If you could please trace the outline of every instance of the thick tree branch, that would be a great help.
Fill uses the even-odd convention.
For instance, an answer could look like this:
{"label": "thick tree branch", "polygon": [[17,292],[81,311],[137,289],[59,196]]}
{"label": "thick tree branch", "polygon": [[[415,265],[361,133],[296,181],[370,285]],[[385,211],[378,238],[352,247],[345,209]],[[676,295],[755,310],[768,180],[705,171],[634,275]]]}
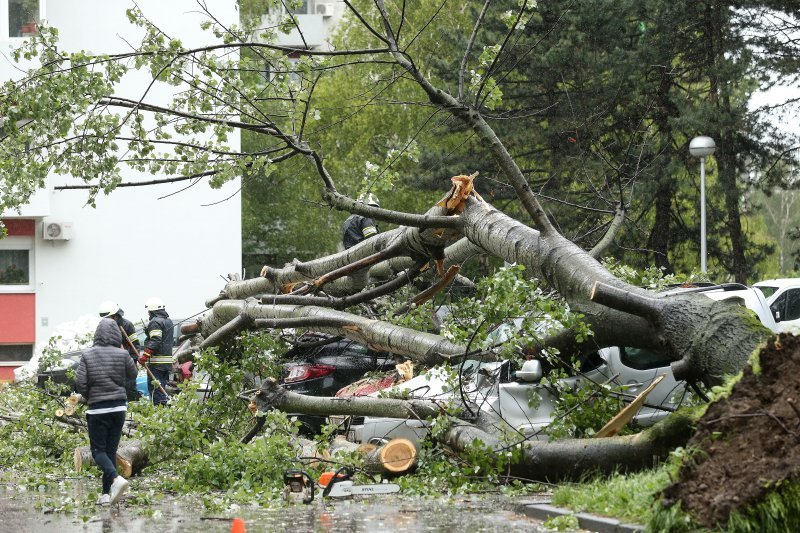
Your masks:
{"label": "thick tree branch", "polygon": [[346,416],[351,415],[423,420],[438,416],[446,411],[447,403],[428,400],[409,400],[363,397],[331,398],[302,395],[284,389],[273,379],[268,379],[253,397],[259,411],[264,412],[274,409],[289,413],[300,413],[325,416]]}
{"label": "thick tree branch", "polygon": [[460,229],[461,223],[457,216],[448,216],[420,215],[395,211],[368,205],[353,199],[334,190],[325,190],[322,194],[327,203],[338,210],[350,212],[375,219],[400,225],[411,226],[423,229],[435,228]]}
{"label": "thick tree branch", "polygon": [[[247,321],[257,324],[262,320],[261,324],[278,327],[308,327],[320,332],[345,337],[378,350],[406,356],[422,364],[433,365],[462,357],[466,351],[465,347],[451,342],[441,336],[418,331],[340,311],[312,306],[274,305],[259,304],[252,300],[226,300],[216,303],[212,310],[199,320],[201,334],[207,338],[236,318],[243,324]],[[287,319],[303,319],[302,324],[286,322]]]}

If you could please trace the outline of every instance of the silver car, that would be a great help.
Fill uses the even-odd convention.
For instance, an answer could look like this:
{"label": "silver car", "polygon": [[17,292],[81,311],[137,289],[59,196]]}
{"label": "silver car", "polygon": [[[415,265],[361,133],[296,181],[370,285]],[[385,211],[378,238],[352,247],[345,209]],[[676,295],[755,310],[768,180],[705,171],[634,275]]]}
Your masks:
{"label": "silver car", "polygon": [[[547,439],[546,428],[553,420],[557,397],[553,387],[541,383],[541,365],[536,372],[538,361],[527,362],[519,372],[510,372],[508,362],[481,363],[468,360],[463,369],[461,383],[466,397],[483,411],[503,419],[507,424],[533,439]],[[576,388],[591,382],[601,385],[611,385],[615,391],[631,399],[648,386],[659,375],[665,376],[648,395],[644,405],[634,419],[637,424],[643,426],[651,425],[679,407],[686,397],[685,384],[675,380],[669,367],[670,359],[655,353],[631,348],[610,347],[598,351],[586,359],[593,368],[585,369],[581,374],[560,380],[559,387]],[[363,442],[403,437],[417,443],[428,434],[426,421],[370,417],[365,417],[362,423],[351,424],[348,431],[348,441]],[[453,381],[434,370],[391,388],[389,394],[409,394],[413,397],[444,401],[460,399],[460,393],[449,384]]]}

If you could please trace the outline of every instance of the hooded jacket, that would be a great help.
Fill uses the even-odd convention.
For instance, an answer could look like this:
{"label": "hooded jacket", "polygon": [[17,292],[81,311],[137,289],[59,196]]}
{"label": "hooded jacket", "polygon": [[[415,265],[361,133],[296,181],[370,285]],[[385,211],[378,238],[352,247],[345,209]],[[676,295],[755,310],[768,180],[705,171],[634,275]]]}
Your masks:
{"label": "hooded jacket", "polygon": [[126,387],[130,387],[132,381],[134,388],[137,374],[136,366],[126,350],[121,348],[122,337],[117,323],[113,319],[105,318],[100,321],[97,327],[94,338],[93,347],[83,351],[77,372],[76,388],[79,393],[87,399],[87,403],[91,406],[100,402],[117,401],[125,402],[127,398]]}
{"label": "hooded jacket", "polygon": [[135,362],[138,358],[138,354],[141,350],[140,342],[135,332],[135,327],[133,323],[124,317],[124,311],[120,308],[117,313],[112,317],[124,332],[128,339],[122,338],[122,348],[126,350]]}

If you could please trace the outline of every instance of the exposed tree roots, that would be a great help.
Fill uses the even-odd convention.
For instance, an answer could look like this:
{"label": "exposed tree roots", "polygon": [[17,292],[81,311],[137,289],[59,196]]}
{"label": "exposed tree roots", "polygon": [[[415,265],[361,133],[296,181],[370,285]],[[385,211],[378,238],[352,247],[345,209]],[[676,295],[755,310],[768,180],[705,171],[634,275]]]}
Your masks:
{"label": "exposed tree roots", "polygon": [[760,352],[756,365],[745,369],[741,380],[733,386],[730,396],[711,404],[705,414],[698,422],[697,431],[687,445],[692,457],[682,469],[678,481],[664,491],[662,502],[668,506],[680,503],[683,510],[688,512],[699,525],[706,527],[725,526],[732,513],[744,511],[759,503],[777,488],[800,482],[800,337],[782,334],[768,342]]}

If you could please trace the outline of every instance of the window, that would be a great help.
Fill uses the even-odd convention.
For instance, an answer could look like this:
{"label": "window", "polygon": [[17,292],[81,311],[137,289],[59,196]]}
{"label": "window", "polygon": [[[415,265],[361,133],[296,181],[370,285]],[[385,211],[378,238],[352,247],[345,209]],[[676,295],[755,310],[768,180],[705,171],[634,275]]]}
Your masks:
{"label": "window", "polygon": [[[302,0],[300,3],[292,2],[285,4],[289,6],[289,11],[293,14],[305,15],[306,14],[314,14],[314,4],[313,0]],[[296,5],[296,7],[292,7],[292,5]]]}
{"label": "window", "polygon": [[19,37],[24,38],[36,34],[36,25],[40,19],[40,0],[8,0],[8,32],[9,37]]}
{"label": "window", "polygon": [[628,367],[638,370],[647,370],[669,366],[672,360],[667,355],[657,352],[645,349],[626,347],[620,347],[621,357],[621,362]]}
{"label": "window", "polygon": [[300,86],[303,80],[300,73],[296,69],[299,59],[296,57],[288,57],[286,63],[273,64],[273,62],[269,60],[265,63],[265,67],[262,73],[263,80],[268,83],[270,82],[281,81],[283,76],[288,76],[289,84],[296,87]]}
{"label": "window", "polygon": [[784,320],[795,320],[800,319],[800,289],[791,289],[786,292],[786,306]]}
{"label": "window", "polygon": [[31,359],[33,352],[33,344],[9,344],[7,345],[0,345],[0,362],[14,362],[27,361]]}
{"label": "window", "polygon": [[0,285],[22,285],[26,286],[30,285],[30,271],[29,250],[24,250],[9,249],[0,251]]}
{"label": "window", "polygon": [[10,236],[0,240],[0,293],[17,292],[28,292],[32,290],[34,284],[33,237],[23,236]]}
{"label": "window", "polygon": [[763,294],[765,298],[769,298],[771,296],[776,292],[778,288],[777,287],[767,286],[755,286],[756,289],[760,290]]}
{"label": "window", "polygon": [[785,308],[787,296],[787,293],[783,293],[771,304],[770,308],[774,316],[777,312],[776,320],[785,320]]}

